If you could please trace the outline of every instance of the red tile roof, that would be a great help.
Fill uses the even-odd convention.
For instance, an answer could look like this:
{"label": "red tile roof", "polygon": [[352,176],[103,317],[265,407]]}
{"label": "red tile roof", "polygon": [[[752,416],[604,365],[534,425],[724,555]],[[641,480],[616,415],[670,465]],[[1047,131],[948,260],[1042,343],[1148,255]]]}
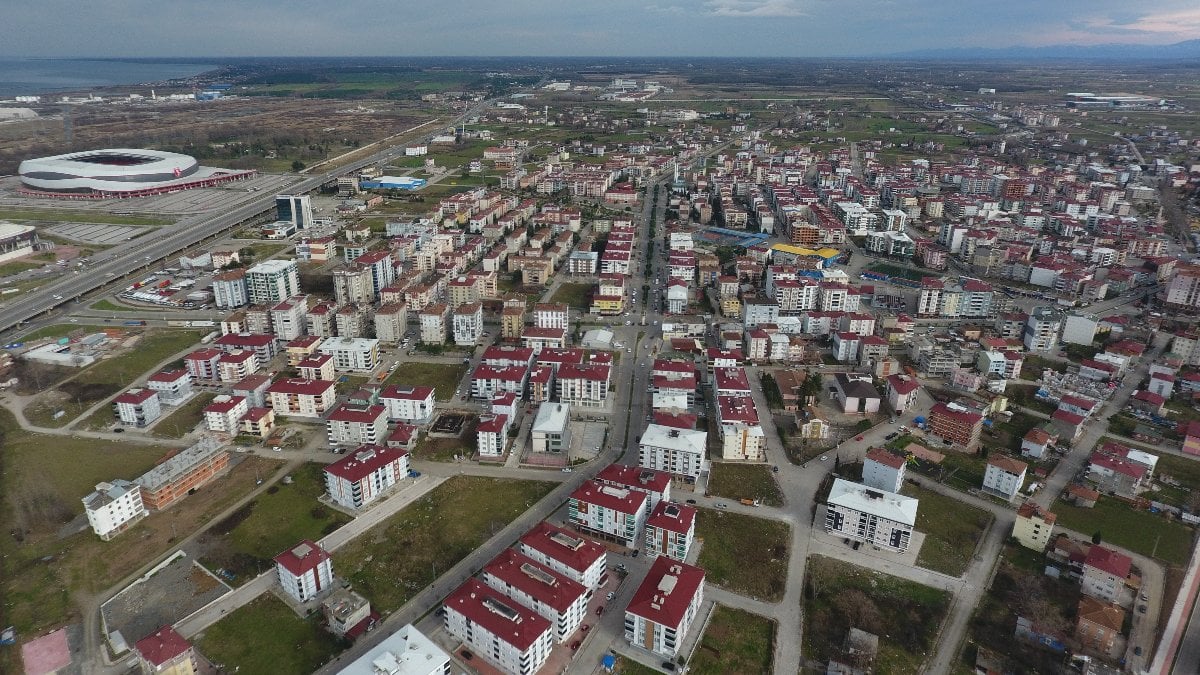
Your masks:
{"label": "red tile roof", "polygon": [[882,447],[874,447],[869,450],[866,455],[866,459],[888,466],[894,469],[899,469],[905,465],[906,459],[902,456],[893,453]]}
{"label": "red tile roof", "polygon": [[688,413],[674,413],[663,410],[655,410],[653,414],[653,423],[663,426],[674,428],[691,430],[696,428],[698,417]]}
{"label": "red tile roof", "polygon": [[278,393],[319,396],[334,388],[334,382],[323,380],[309,380],[297,378],[285,378],[271,384],[267,389],[267,393]]}
{"label": "red tile roof", "polygon": [[380,399],[415,400],[420,401],[430,399],[434,393],[434,388],[425,386],[389,385],[383,389],[380,395]]}
{"label": "red tile roof", "polygon": [[337,461],[324,467],[325,472],[339,478],[353,482],[361,480],[380,468],[407,456],[407,452],[398,449],[375,445],[366,444],[359,447]]}
{"label": "red tile roof", "polygon": [[190,374],[185,369],[178,369],[174,370],[164,370],[151,375],[148,379],[149,382],[161,382],[168,383],[175,382],[181,379],[190,379]]}
{"label": "red tile roof", "polygon": [[677,627],[681,624],[692,600],[703,585],[705,574],[702,569],[663,556],[656,559],[644,580],[635,593],[627,608],[627,612],[664,626]]}
{"label": "red tile roof", "polygon": [[[542,521],[519,539],[522,544],[540,552],[579,572],[585,572],[599,559],[606,555],[605,548],[596,543],[580,537],[570,531]],[[572,542],[569,546],[567,542]]]}
{"label": "red tile roof", "polygon": [[334,408],[330,413],[327,419],[331,422],[364,423],[372,424],[386,417],[386,408],[381,405],[362,406],[343,403]]}
{"label": "red tile roof", "polygon": [[447,597],[444,604],[447,608],[461,614],[474,624],[478,624],[501,640],[511,645],[521,652],[528,650],[551,626],[547,620],[490,588],[475,578],[471,578]]}
{"label": "red tile roof", "polygon": [[178,633],[170,625],[164,625],[153,633],[143,638],[137,642],[135,648],[144,660],[157,667],[167,663],[185,653],[192,648],[191,644]]}
{"label": "red tile roof", "polygon": [[599,482],[625,486],[638,490],[645,490],[661,494],[669,487],[672,476],[668,473],[646,468],[613,463],[601,470],[596,476],[595,480]]}
{"label": "red tile roof", "polygon": [[588,480],[570,495],[571,499],[626,514],[637,514],[645,509],[648,497],[644,492],[601,484],[595,480]]}
{"label": "red tile roof", "polygon": [[275,556],[274,561],[295,577],[300,577],[316,568],[323,562],[329,559],[329,555],[317,544],[309,540],[303,540],[294,547]]}
{"label": "red tile roof", "polygon": [[646,523],[646,527],[654,527],[678,533],[686,533],[691,530],[698,510],[689,506],[670,502],[663,500],[656,505]]}
{"label": "red tile roof", "polygon": [[1095,568],[1121,579],[1127,578],[1131,570],[1133,560],[1128,556],[1100,545],[1093,545],[1084,560],[1084,565]]}
{"label": "red tile roof", "polygon": [[583,585],[538,563],[531,558],[513,549],[505,549],[495,558],[483,567],[483,573],[492,575],[506,584],[527,594],[536,600],[560,613],[566,612],[587,590]]}

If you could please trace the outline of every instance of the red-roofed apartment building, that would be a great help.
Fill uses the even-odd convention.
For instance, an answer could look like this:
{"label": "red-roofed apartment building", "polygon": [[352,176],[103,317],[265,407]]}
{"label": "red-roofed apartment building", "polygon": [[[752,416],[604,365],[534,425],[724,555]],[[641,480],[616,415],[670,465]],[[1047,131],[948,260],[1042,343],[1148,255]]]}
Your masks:
{"label": "red-roofed apartment building", "polygon": [[650,557],[664,556],[681,561],[686,559],[694,538],[696,509],[692,507],[661,500],[646,521],[644,539],[646,555]]}
{"label": "red-roofed apartment building", "polygon": [[278,555],[274,559],[278,576],[282,589],[289,595],[300,602],[306,602],[332,587],[332,574],[331,557],[317,544],[309,540],[304,540],[292,548]]}
{"label": "red-roofed apartment building", "polygon": [[1132,569],[1132,559],[1128,556],[1100,545],[1093,545],[1083,561],[1082,593],[1105,601],[1127,606],[1131,598],[1127,598],[1124,589]]}
{"label": "red-roofed apartment building", "polygon": [[309,380],[294,378],[286,378],[272,383],[266,391],[269,407],[273,409],[276,415],[319,418],[336,400],[334,382],[323,380]]}
{"label": "red-roofed apartment building", "polygon": [[358,509],[372,502],[394,485],[407,476],[409,469],[409,456],[404,450],[376,445],[363,445],[347,455],[324,468],[324,473],[326,489],[334,502],[346,508]]}
{"label": "red-roofed apartment building", "polygon": [[647,510],[647,515],[655,508],[660,501],[669,500],[671,492],[671,474],[652,469],[613,463],[601,470],[596,476],[594,480],[601,484],[643,492],[648,495]]}
{"label": "red-roofed apartment building", "polygon": [[605,574],[607,561],[605,548],[599,544],[577,536],[569,531],[542,521],[520,538],[518,547],[521,552],[538,562],[586,586],[590,591],[598,587],[601,577]]}
{"label": "red-roofed apartment building", "polygon": [[486,585],[534,611],[553,625],[556,641],[561,643],[575,633],[585,617],[589,594],[583,585],[541,564],[513,549],[506,549],[483,568],[480,578]]}
{"label": "red-roofed apartment building", "polygon": [[135,388],[127,391],[115,398],[112,404],[114,412],[122,423],[132,425],[140,428],[148,426],[161,416],[161,409],[158,392],[144,388]]}
{"label": "red-roofed apartment building", "polygon": [[533,675],[544,665],[553,647],[554,628],[548,620],[499,593],[475,578],[471,578],[447,597],[443,605],[446,631],[460,639],[476,653],[503,672],[515,675]]}
{"label": "red-roofed apartment building", "polygon": [[165,625],[154,632],[138,641],[135,646],[142,672],[146,673],[166,675],[192,675],[198,671],[198,665],[192,645],[169,625]]}
{"label": "red-roofed apartment building", "polygon": [[628,605],[625,615],[625,638],[631,644],[673,660],[678,655],[684,639],[702,604],[705,576],[702,569],[659,555]]}
{"label": "red-roofed apartment building", "polygon": [[381,405],[357,405],[343,402],[331,412],[326,420],[328,442],[332,445],[356,445],[381,443],[386,439],[388,417],[386,408]]}
{"label": "red-roofed apartment building", "polygon": [[930,433],[959,446],[969,452],[974,452],[978,446],[983,424],[983,416],[956,404],[937,403],[931,409],[928,421],[928,425]]}
{"label": "red-roofed apartment building", "polygon": [[634,549],[641,539],[648,510],[649,497],[645,492],[602,484],[593,479],[582,484],[570,497],[568,503],[568,514],[571,525],[581,531],[619,542]]}
{"label": "red-roofed apartment building", "polygon": [[897,414],[903,413],[907,408],[913,404],[920,386],[916,379],[906,375],[894,374],[887,378],[886,392],[889,407]]}
{"label": "red-roofed apartment building", "polygon": [[392,385],[384,388],[380,395],[379,401],[387,410],[389,419],[420,425],[429,422],[435,409],[435,392],[433,387],[421,386]]}

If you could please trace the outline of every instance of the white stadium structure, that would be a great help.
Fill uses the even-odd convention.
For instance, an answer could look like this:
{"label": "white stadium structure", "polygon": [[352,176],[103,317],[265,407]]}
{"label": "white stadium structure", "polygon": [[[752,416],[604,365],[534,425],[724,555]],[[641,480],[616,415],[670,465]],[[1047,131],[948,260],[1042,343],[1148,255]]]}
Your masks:
{"label": "white stadium structure", "polygon": [[21,161],[18,171],[22,184],[22,192],[29,195],[74,198],[113,198],[146,196],[214,185],[253,176],[255,171],[233,171],[200,166],[195,158],[183,154],[143,149],[100,149]]}

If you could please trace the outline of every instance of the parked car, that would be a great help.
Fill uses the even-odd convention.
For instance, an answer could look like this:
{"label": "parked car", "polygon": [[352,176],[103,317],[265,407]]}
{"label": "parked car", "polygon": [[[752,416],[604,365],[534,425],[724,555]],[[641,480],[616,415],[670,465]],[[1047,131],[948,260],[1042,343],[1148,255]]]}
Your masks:
{"label": "parked car", "polygon": [[616,596],[615,592],[609,592],[607,593],[606,598],[609,602],[610,601],[614,600]]}
{"label": "parked car", "polygon": [[638,549],[634,549],[631,554],[633,558],[637,558],[639,556],[640,552]]}
{"label": "parked car", "polygon": [[595,614],[598,616],[602,615],[604,611],[604,606],[598,606],[595,611]]}
{"label": "parked car", "polygon": [[686,502],[687,504],[694,505],[697,503],[695,499],[687,499]]}
{"label": "parked car", "polygon": [[570,473],[574,470],[570,467],[564,467],[560,470],[564,473]]}
{"label": "parked car", "polygon": [[461,652],[461,654],[464,660],[472,660],[473,658],[473,654],[469,651],[465,650]]}
{"label": "parked car", "polygon": [[661,663],[661,667],[665,670],[674,672],[676,669],[676,663],[669,661],[665,661]]}
{"label": "parked car", "polygon": [[773,466],[772,469],[773,473],[778,473],[779,471],[779,467],[777,466]]}
{"label": "parked car", "polygon": [[581,640],[575,640],[575,641],[571,643],[570,647],[572,651],[577,651],[579,648],[581,644]]}

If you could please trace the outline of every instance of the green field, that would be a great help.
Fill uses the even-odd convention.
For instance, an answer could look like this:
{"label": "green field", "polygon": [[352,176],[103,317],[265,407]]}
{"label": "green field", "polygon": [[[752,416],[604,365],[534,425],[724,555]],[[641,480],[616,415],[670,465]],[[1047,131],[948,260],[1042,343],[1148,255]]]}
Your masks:
{"label": "green field", "polygon": [[294,546],[303,539],[318,540],[350,521],[349,517],[320,503],[318,499],[325,491],[322,465],[308,462],[291,474],[293,481],[290,485],[282,481],[272,486],[263,494],[211,528],[202,535],[202,541],[210,546],[203,562],[212,569],[223,568],[236,575],[235,582],[243,582],[270,567],[270,560],[276,555]]}
{"label": "green field", "polygon": [[[1158,460],[1155,471],[1156,483],[1162,486],[1153,493],[1145,493],[1143,496],[1180,507],[1190,507],[1194,509],[1200,505],[1200,470],[1200,461],[1174,455],[1162,454]],[[1178,485],[1165,485],[1162,480],[1166,476],[1180,484]]]}
{"label": "green field", "polygon": [[[702,509],[696,519],[695,536],[698,540],[703,539],[697,565],[705,570],[707,581],[731,591],[759,599],[774,602],[782,598],[785,590],[790,542],[790,527],[784,522],[753,517],[719,510]],[[749,569],[755,570],[753,574],[745,573]]]}
{"label": "green field", "polygon": [[1136,510],[1117,500],[1102,495],[1093,509],[1080,508],[1062,501],[1055,502],[1051,510],[1057,515],[1057,524],[1088,536],[1099,531],[1103,541],[1175,565],[1185,565],[1190,555],[1193,532],[1192,528],[1157,514]]}
{"label": "green field", "polygon": [[159,437],[175,439],[181,438],[195,429],[197,425],[204,419],[203,409],[215,398],[215,394],[207,393],[200,393],[184,403],[154,425],[153,434]]}
{"label": "green field", "polygon": [[435,399],[443,401],[447,401],[452,399],[459,384],[466,373],[467,367],[461,364],[450,364],[413,361],[407,361],[401,363],[397,369],[385,380],[385,385],[429,386],[435,388]]}
{"label": "green field", "polygon": [[106,299],[101,299],[90,306],[91,309],[101,311],[130,312],[135,312],[146,311],[147,308],[137,308],[124,305],[118,304]]}
{"label": "green field", "polygon": [[713,462],[707,488],[708,494],[733,499],[759,499],[762,505],[777,507],[783,505],[783,493],[775,479],[770,466],[765,465]]}
{"label": "green field", "polygon": [[87,328],[82,328],[77,324],[58,324],[46,326],[33,331],[19,338],[25,342],[32,342],[39,339],[52,337],[56,338],[66,336],[76,331],[87,331]]}
{"label": "green field", "polygon": [[443,574],[551,491],[558,484],[547,482],[505,480],[468,476],[457,476],[448,480],[395,515],[343,547],[334,555],[334,568],[371,602],[374,608],[386,614],[400,608],[416,594]]}
{"label": "green field", "polygon": [[126,216],[87,211],[72,211],[52,209],[26,209],[0,208],[0,220],[33,221],[74,222],[123,225],[152,226],[170,225],[174,221],[166,219],[138,216]]}
{"label": "green field", "polygon": [[[116,356],[103,359],[87,367],[76,376],[62,383],[53,391],[39,396],[24,409],[25,416],[31,423],[45,427],[60,427],[69,423],[97,402],[115,394],[164,360],[198,342],[202,334],[196,331],[168,332],[146,332],[134,347]],[[54,413],[59,409],[66,414],[54,420]]]}
{"label": "green field", "polygon": [[956,577],[965,573],[979,541],[985,533],[993,518],[988,512],[935,492],[909,484],[903,487],[902,494],[920,499],[915,529],[926,535],[918,556],[917,565]]}
{"label": "green field", "polygon": [[233,612],[205,630],[198,644],[199,650],[213,663],[223,664],[222,672],[236,672],[240,675],[274,675],[280,673],[302,673],[313,672],[343,649],[337,638],[322,627],[319,611],[307,619],[301,619],[284,603],[270,594],[266,594]]}
{"label": "green field", "polygon": [[579,283],[563,283],[556,290],[550,299],[551,303],[563,303],[582,312],[587,312],[590,308],[591,295],[596,285]]}
{"label": "green field", "polygon": [[921,666],[930,652],[950,599],[949,593],[899,578],[822,556],[811,556],[808,562],[804,596],[804,654],[809,659],[824,662],[834,656],[839,656],[849,629],[855,627],[877,635],[879,639],[879,652],[873,671],[880,674],[903,675],[921,672]]}
{"label": "green field", "polygon": [[771,673],[776,627],[772,619],[721,605],[717,605],[689,665],[691,674],[700,675],[723,675],[729,673]]}
{"label": "green field", "polygon": [[45,263],[38,263],[21,260],[16,260],[4,263],[0,263],[0,276],[4,276],[15,275],[26,271],[43,267]]}

